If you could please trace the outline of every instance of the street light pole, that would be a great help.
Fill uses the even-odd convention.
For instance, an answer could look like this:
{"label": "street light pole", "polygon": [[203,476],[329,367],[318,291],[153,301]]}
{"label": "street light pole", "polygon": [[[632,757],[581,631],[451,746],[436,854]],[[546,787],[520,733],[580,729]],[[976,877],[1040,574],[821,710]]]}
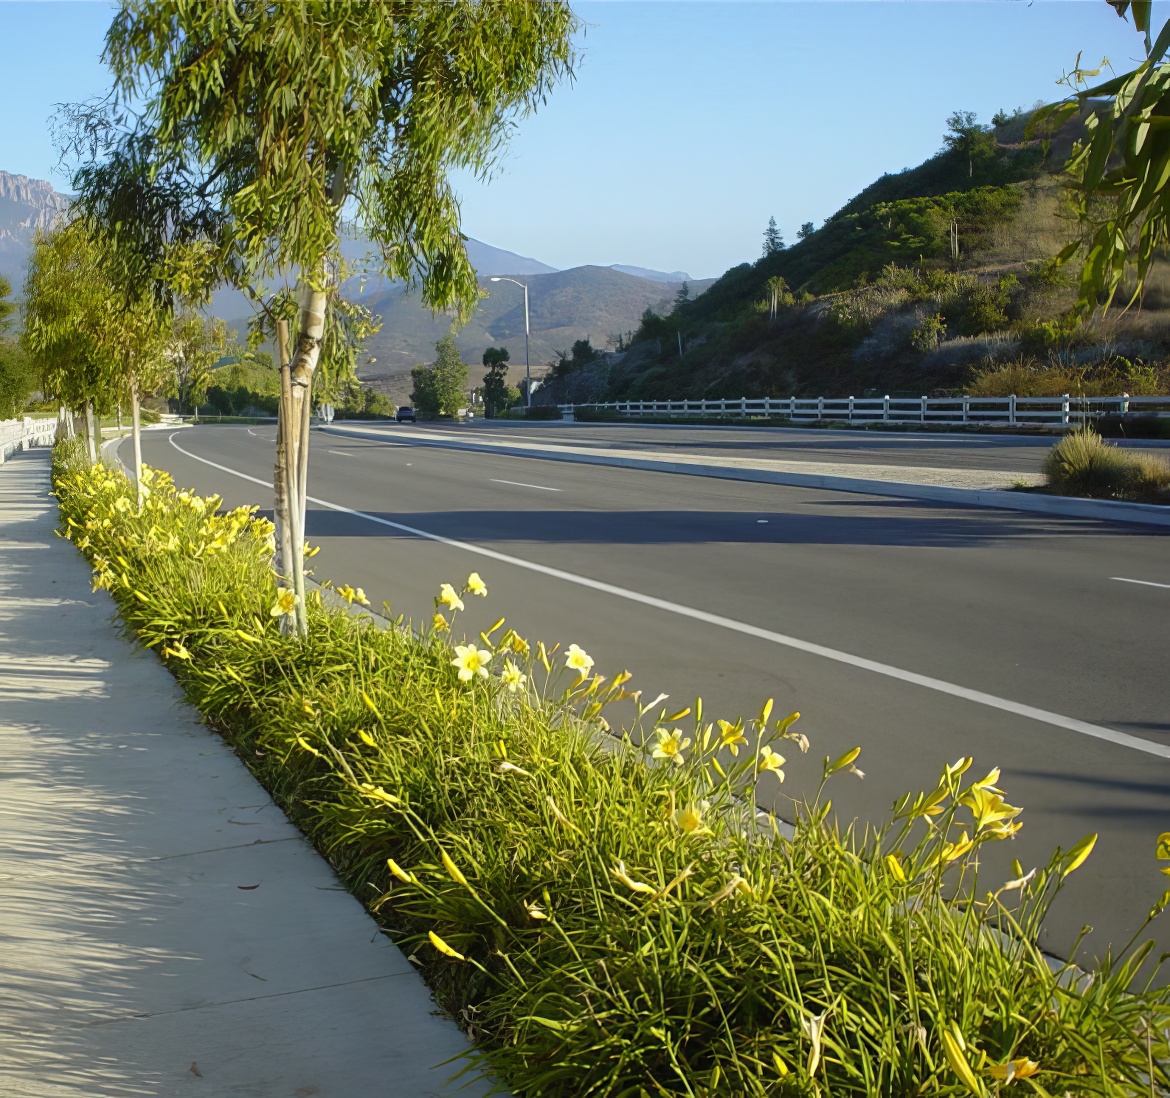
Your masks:
{"label": "street light pole", "polygon": [[526,378],[526,407],[531,408],[531,380],[529,356],[529,336],[530,332],[529,313],[529,302],[528,285],[517,280],[504,276],[492,276],[489,281],[508,281],[522,287],[524,291],[525,329],[525,356]]}

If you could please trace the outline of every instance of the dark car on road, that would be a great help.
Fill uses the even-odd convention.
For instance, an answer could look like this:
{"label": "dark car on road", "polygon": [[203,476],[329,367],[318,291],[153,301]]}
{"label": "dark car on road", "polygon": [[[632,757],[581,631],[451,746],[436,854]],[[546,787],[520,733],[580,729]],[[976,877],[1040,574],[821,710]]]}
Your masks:
{"label": "dark car on road", "polygon": [[395,417],[396,421],[401,423],[408,421],[412,423],[416,421],[415,413],[412,407],[406,406],[402,406],[397,409]]}

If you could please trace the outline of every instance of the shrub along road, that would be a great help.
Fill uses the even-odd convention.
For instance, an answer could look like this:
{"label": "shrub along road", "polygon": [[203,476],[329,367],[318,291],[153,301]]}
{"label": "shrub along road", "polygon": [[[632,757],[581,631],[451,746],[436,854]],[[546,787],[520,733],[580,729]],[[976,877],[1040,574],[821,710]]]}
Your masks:
{"label": "shrub along road", "polygon": [[[1071,883],[1050,923],[1046,946],[1064,952],[1084,923],[1092,923],[1091,949],[1125,942],[1165,883],[1153,858],[1154,838],[1170,824],[1170,707],[1163,672],[1169,592],[1164,535],[1141,528],[844,494],[412,446],[407,431],[380,443],[315,433],[308,537],[321,547],[316,577],[359,585],[415,620],[429,619],[437,585],[480,570],[493,596],[461,620],[471,630],[501,616],[529,638],[579,643],[611,674],[628,667],[650,697],[663,690],[682,703],[701,693],[710,715],[752,714],[767,695],[782,709],[803,711],[800,727],[813,742],[808,759],[790,759],[784,794],[798,797],[819,779],[819,757],[862,744],[865,778],[834,790],[841,817],[880,818],[900,791],[933,787],[941,763],[971,753],[979,767],[1003,766],[1003,787],[1025,810],[1025,829],[1005,850],[1029,868],[1093,830],[1102,833],[1095,855]],[[271,504],[272,428],[201,427],[146,436],[144,458],[202,492],[218,491],[228,504]]]}

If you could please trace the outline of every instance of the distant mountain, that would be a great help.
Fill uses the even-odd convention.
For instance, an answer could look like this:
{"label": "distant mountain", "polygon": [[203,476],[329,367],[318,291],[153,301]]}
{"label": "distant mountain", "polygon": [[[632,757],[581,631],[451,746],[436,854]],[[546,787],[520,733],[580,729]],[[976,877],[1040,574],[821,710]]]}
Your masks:
{"label": "distant mountain", "polygon": [[0,273],[9,280],[18,291],[24,280],[24,268],[36,229],[47,229],[68,206],[69,198],[56,192],[51,183],[0,170]]}
{"label": "distant mountain", "polygon": [[[587,338],[599,349],[606,349],[608,335],[626,334],[637,328],[644,310],[668,311],[682,282],[670,283],[627,274],[610,267],[584,266],[562,271],[523,277],[529,289],[530,325],[530,358],[534,375],[538,375],[560,350],[568,351],[576,340]],[[433,316],[416,298],[396,286],[363,299],[364,304],[382,317],[383,328],[366,346],[375,362],[360,368],[361,377],[398,400],[405,400],[410,390],[409,371],[414,364],[434,360],[434,343],[450,331],[452,318],[444,315]],[[524,373],[524,301],[522,288],[508,283],[492,283],[481,276],[483,297],[468,323],[455,336],[465,362],[477,364],[487,346],[506,346],[510,353],[510,379],[514,384]],[[713,280],[689,283],[692,296],[701,293]]]}
{"label": "distant mountain", "polygon": [[612,264],[611,269],[638,277],[654,281],[673,283],[679,284],[684,281],[691,282],[691,277],[684,271],[665,272],[634,266],[619,264]]}

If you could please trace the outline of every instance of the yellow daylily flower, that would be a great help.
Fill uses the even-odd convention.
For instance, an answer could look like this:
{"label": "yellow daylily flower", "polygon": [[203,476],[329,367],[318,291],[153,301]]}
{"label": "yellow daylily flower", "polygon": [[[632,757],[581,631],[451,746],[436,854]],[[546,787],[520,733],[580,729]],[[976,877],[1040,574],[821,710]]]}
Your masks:
{"label": "yellow daylily flower", "polygon": [[758,774],[767,771],[774,772],[782,783],[785,777],[782,767],[786,761],[785,757],[777,753],[769,746],[765,746],[761,750],[757,763]]}
{"label": "yellow daylily flower", "polygon": [[720,730],[720,747],[727,747],[734,756],[738,756],[738,749],[739,745],[748,743],[741,727],[738,723],[734,724],[721,719],[716,722]]}
{"label": "yellow daylily flower", "polygon": [[445,632],[449,630],[450,626],[446,618],[441,614],[436,612],[433,617],[432,622],[432,626],[435,632]]}
{"label": "yellow daylily flower", "polygon": [[677,728],[669,731],[663,728],[659,728],[655,731],[659,741],[655,746],[652,753],[652,758],[668,760],[677,765],[682,765],[685,761],[684,751],[692,742],[690,738],[684,738],[681,730]]}
{"label": "yellow daylily flower", "polygon": [[594,665],[594,660],[576,644],[572,643],[565,653],[566,667],[579,673],[583,679]]}
{"label": "yellow daylily flower", "polygon": [[[1023,810],[1005,803],[1004,798],[988,784],[976,783],[960,798],[959,803],[969,808],[973,813],[976,830],[980,831],[1014,818]],[[998,772],[992,771],[997,777]]]}
{"label": "yellow daylily flower", "polygon": [[482,597],[487,597],[487,586],[481,578],[478,572],[472,572],[468,578],[466,585],[467,589],[471,594]]}
{"label": "yellow daylily flower", "polygon": [[455,645],[456,658],[450,664],[458,668],[458,678],[462,681],[467,682],[473,680],[477,676],[484,678],[488,678],[488,665],[493,657],[490,651],[478,649],[473,645]]}
{"label": "yellow daylily flower", "polygon": [[445,942],[445,941],[432,931],[428,931],[428,937],[432,945],[441,953],[456,960],[465,961],[465,956],[457,951]]}
{"label": "yellow daylily flower", "polygon": [[1170,832],[1164,832],[1158,836],[1156,847],[1156,857],[1160,860],[1170,860]]}
{"label": "yellow daylily flower", "polygon": [[292,589],[278,587],[276,600],[270,611],[270,616],[275,617],[287,616],[293,613],[300,600]]}
{"label": "yellow daylily flower", "polygon": [[698,834],[709,833],[709,829],[704,826],[700,807],[691,805],[675,812],[674,817],[676,823],[685,834]]}
{"label": "yellow daylily flower", "polygon": [[439,604],[445,606],[454,611],[460,611],[464,610],[464,603],[450,583],[443,583],[440,588],[440,593],[437,600]]}
{"label": "yellow daylily flower", "polygon": [[514,664],[512,660],[508,659],[500,676],[501,681],[511,694],[522,688],[527,680],[527,676]]}
{"label": "yellow daylily flower", "polygon": [[945,1056],[952,1069],[972,1094],[983,1096],[986,1092],[971,1068],[964,1054],[967,1046],[956,1023],[951,1023],[950,1027],[943,1030],[942,1041]]}
{"label": "yellow daylily flower", "polygon": [[1093,833],[1081,840],[1069,851],[1070,861],[1062,873],[1062,878],[1070,874],[1081,866],[1091,854],[1099,835]]}
{"label": "yellow daylily flower", "polygon": [[548,915],[544,911],[537,903],[530,901],[525,903],[525,908],[530,919],[537,921],[548,919]]}
{"label": "yellow daylily flower", "polygon": [[177,643],[174,647],[165,646],[162,653],[164,657],[172,657],[184,660],[190,660],[191,656],[188,650],[181,643]]}
{"label": "yellow daylily flower", "polygon": [[823,1012],[819,1015],[809,1018],[802,1016],[800,1022],[802,1032],[809,1041],[811,1046],[806,1068],[807,1073],[811,1078],[815,1073],[821,1061],[823,1032],[828,1012]]}
{"label": "yellow daylily flower", "polygon": [[1021,1057],[1001,1065],[993,1065],[988,1069],[988,1073],[991,1077],[1009,1084],[1016,1079],[1027,1079],[1037,1074],[1040,1070],[1038,1062],[1032,1061],[1026,1057]]}
{"label": "yellow daylily flower", "polygon": [[405,883],[412,883],[412,877],[396,863],[395,859],[387,858],[387,865],[393,875],[401,881]]}
{"label": "yellow daylily flower", "polygon": [[362,588],[354,588],[346,583],[337,589],[337,593],[341,597],[351,606],[354,601],[367,608],[370,604]]}

